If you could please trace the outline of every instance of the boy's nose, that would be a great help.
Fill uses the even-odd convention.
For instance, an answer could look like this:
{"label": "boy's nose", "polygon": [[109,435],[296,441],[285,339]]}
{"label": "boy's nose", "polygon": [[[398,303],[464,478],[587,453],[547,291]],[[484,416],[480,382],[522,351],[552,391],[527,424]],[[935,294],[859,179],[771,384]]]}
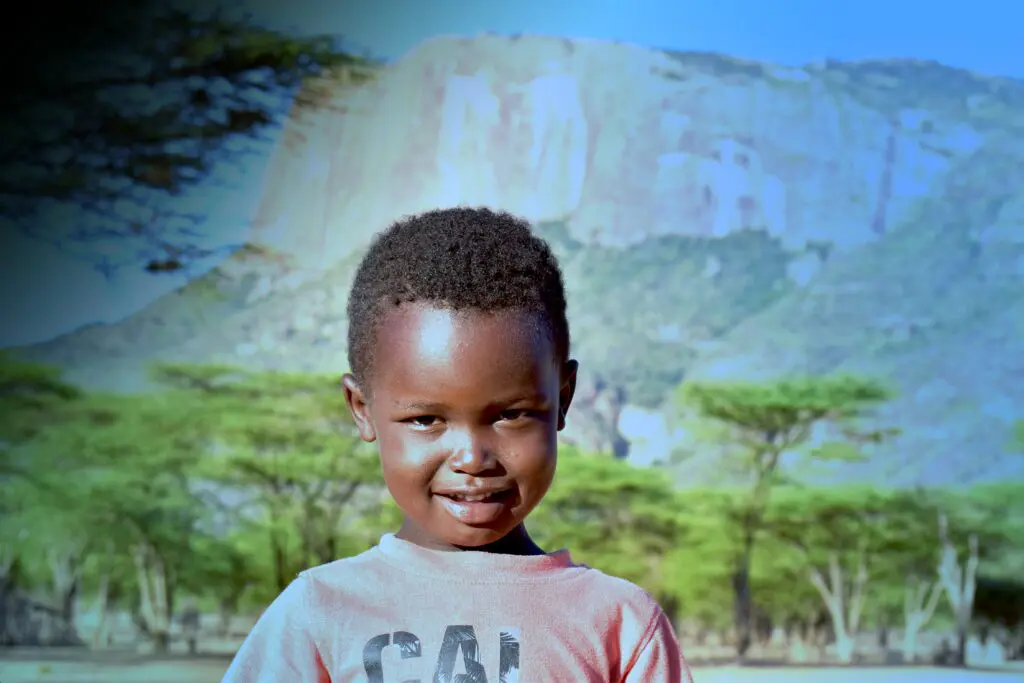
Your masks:
{"label": "boy's nose", "polygon": [[497,461],[493,449],[481,439],[472,435],[465,435],[452,445],[452,449],[448,461],[450,467],[455,471],[470,474],[478,474],[494,468]]}

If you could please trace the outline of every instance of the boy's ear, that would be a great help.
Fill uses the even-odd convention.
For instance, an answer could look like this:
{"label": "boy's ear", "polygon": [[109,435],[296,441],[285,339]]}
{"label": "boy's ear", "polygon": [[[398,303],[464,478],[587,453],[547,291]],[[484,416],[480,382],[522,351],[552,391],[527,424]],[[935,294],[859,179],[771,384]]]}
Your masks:
{"label": "boy's ear", "polygon": [[566,416],[575,393],[577,381],[578,367],[578,361],[570,359],[567,363],[563,371],[562,384],[559,395],[558,431],[564,430],[565,426]]}
{"label": "boy's ear", "polygon": [[361,439],[369,444],[377,439],[374,426],[369,413],[369,405],[366,394],[358,384],[354,376],[347,373],[341,378],[346,401],[356,425]]}

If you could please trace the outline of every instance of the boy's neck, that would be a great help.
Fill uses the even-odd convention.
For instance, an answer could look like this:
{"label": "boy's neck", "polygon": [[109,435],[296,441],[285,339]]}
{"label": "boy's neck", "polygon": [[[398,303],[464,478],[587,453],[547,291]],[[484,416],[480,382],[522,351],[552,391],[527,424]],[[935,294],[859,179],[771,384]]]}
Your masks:
{"label": "boy's neck", "polygon": [[451,552],[468,551],[484,552],[498,554],[525,556],[547,554],[530,537],[524,525],[521,524],[504,537],[493,543],[482,546],[470,547],[464,547],[449,544],[426,534],[407,519],[395,535],[395,537],[428,549]]}

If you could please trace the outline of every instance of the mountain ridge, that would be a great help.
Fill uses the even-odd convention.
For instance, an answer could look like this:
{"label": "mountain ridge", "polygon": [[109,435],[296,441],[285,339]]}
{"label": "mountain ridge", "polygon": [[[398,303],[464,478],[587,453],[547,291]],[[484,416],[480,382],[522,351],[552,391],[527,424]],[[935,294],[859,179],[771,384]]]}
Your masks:
{"label": "mountain ridge", "polygon": [[[294,112],[268,173],[267,188],[249,239],[256,257],[228,259],[221,269],[118,324],[91,328],[23,351],[35,360],[53,361],[87,383],[137,387],[142,366],[153,360],[231,361],[263,369],[344,370],[344,298],[355,265],[371,234],[400,214],[443,204],[486,204],[524,215],[552,242],[564,265],[577,352],[590,379],[569,440],[622,455],[623,419],[656,418],[667,424],[662,433],[632,440],[630,458],[663,461],[679,444],[669,428],[671,390],[680,380],[850,370],[895,379],[900,394],[886,415],[907,422],[910,437],[834,476],[910,484],[1021,476],[1015,455],[998,444],[1009,420],[1024,414],[1014,339],[1021,339],[1024,213],[1020,206],[1024,82],[976,75],[927,62],[894,60],[784,67],[712,55],[695,56],[592,41],[487,37],[428,41],[359,92],[344,92],[348,114],[326,103],[323,110]],[[228,294],[218,305],[200,296],[210,284]],[[946,444],[932,421],[948,425]],[[972,358],[964,372],[956,358]]]}

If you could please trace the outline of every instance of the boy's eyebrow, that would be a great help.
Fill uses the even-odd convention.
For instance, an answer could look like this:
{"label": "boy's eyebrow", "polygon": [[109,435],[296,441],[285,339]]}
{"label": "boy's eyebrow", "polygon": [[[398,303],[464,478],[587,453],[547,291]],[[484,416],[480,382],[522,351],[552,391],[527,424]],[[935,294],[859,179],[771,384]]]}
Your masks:
{"label": "boy's eyebrow", "polygon": [[[546,406],[549,402],[548,397],[538,394],[521,394],[504,399],[490,402],[485,408],[505,407],[520,403],[539,403]],[[442,410],[449,407],[443,403],[426,401],[414,401],[409,402],[397,401],[394,404],[395,408],[405,410],[416,410],[423,411]]]}
{"label": "boy's eyebrow", "polygon": [[395,408],[403,410],[419,410],[426,411],[444,408],[443,404],[423,402],[401,402],[395,401],[394,406]]}
{"label": "boy's eyebrow", "polygon": [[549,401],[547,396],[540,394],[520,394],[512,397],[506,400],[497,401],[492,405],[499,406],[507,406],[519,403],[538,403],[546,405]]}

